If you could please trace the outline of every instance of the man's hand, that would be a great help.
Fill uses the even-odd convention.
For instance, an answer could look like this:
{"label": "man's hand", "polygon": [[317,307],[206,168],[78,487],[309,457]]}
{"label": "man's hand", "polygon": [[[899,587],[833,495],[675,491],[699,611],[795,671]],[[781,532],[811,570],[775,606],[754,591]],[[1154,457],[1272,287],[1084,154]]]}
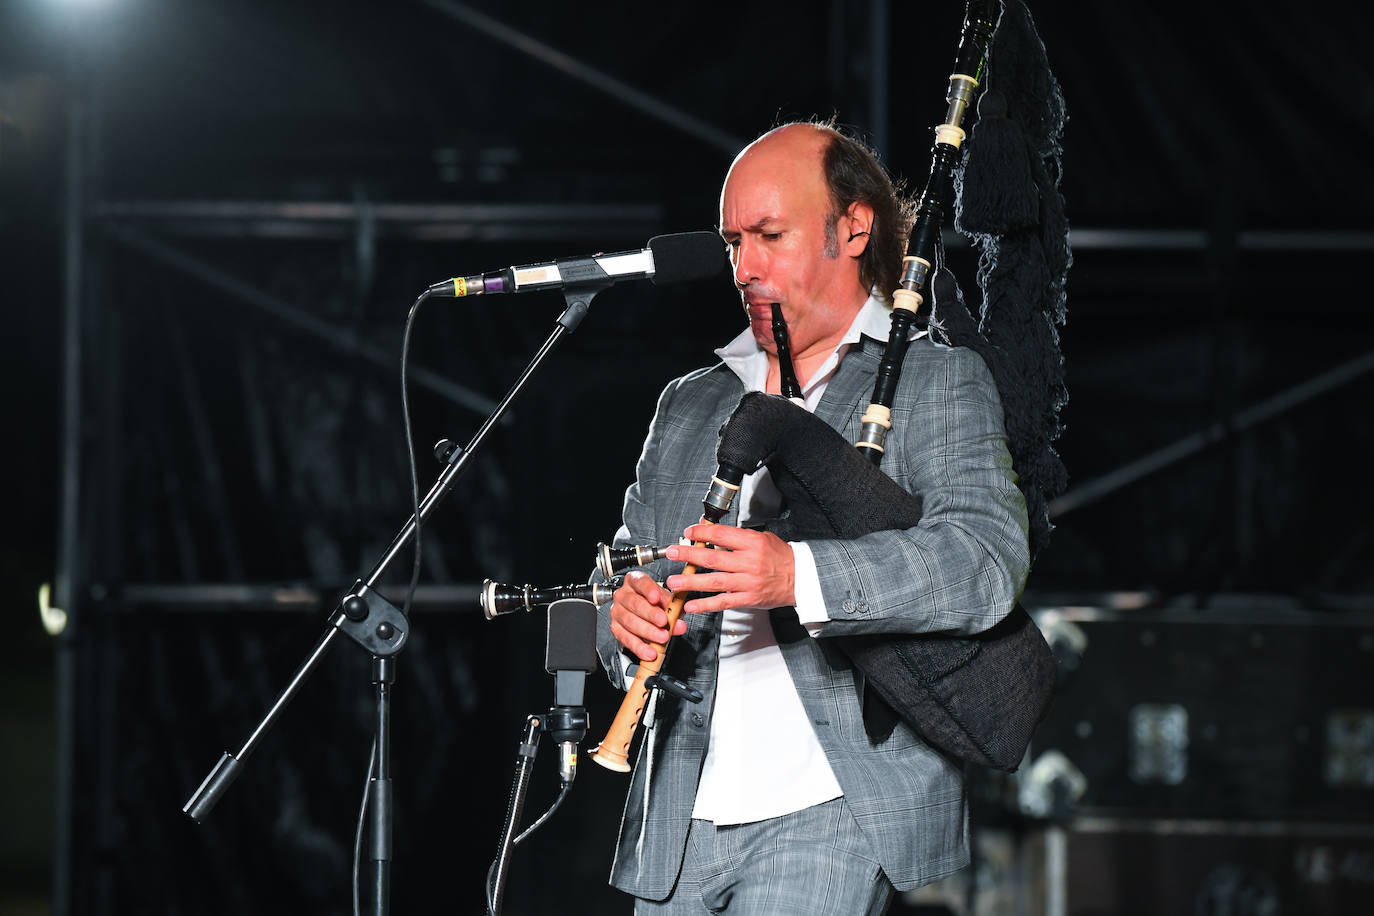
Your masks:
{"label": "man's hand", "polygon": [[[632,571],[626,575],[624,582],[614,593],[610,616],[610,631],[623,647],[643,661],[651,661],[657,658],[657,651],[652,644],[665,644],[669,638],[666,609],[670,602],[670,593],[661,588],[650,576],[640,571]],[[679,618],[674,629],[674,635],[683,635],[687,628],[686,619]]]}
{"label": "man's hand", "polygon": [[697,524],[685,530],[684,535],[693,541],[708,541],[718,549],[688,546],[673,546],[666,551],[668,559],[684,561],[706,571],[691,575],[673,575],[665,583],[670,589],[718,593],[688,601],[683,609],[687,613],[713,612],[734,608],[768,609],[795,604],[794,558],[790,545],[774,534],[718,524]]}

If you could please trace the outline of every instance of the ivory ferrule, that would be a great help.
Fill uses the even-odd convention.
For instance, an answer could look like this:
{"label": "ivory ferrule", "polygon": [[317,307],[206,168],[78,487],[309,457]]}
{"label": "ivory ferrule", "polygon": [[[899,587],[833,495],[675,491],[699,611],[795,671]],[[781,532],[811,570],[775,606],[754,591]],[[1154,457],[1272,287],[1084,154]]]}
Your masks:
{"label": "ivory ferrule", "polygon": [[876,403],[870,403],[861,420],[864,426],[873,425],[880,427],[884,430],[891,429],[892,425],[890,408]]}
{"label": "ivory ferrule", "polygon": [[863,417],[859,440],[855,444],[858,449],[874,451],[879,454],[883,454],[886,434],[892,428],[890,408],[877,403],[870,403]]}
{"label": "ivory ferrule", "polygon": [[904,288],[900,288],[893,293],[893,309],[902,309],[914,313],[918,312],[920,307],[923,303],[923,297],[915,291]]}
{"label": "ivory ferrule", "polygon": [[965,132],[960,127],[948,123],[937,125],[935,129],[936,143],[946,145],[958,149],[962,144],[966,136]]}

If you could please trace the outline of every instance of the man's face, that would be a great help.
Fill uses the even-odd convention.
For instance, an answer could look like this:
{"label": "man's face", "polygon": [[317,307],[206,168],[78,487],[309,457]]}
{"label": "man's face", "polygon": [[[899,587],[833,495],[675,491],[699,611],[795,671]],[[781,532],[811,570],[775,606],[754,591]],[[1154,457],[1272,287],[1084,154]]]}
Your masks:
{"label": "man's face", "polygon": [[819,342],[843,333],[852,321],[857,306],[868,295],[858,280],[857,260],[843,252],[850,216],[832,217],[830,200],[822,172],[823,135],[811,128],[793,126],[766,136],[747,149],[734,163],[722,189],[720,230],[729,248],[734,275],[756,340],[766,351],[775,352],[771,328],[771,303],[780,302],[788,324],[792,350],[799,355]]}

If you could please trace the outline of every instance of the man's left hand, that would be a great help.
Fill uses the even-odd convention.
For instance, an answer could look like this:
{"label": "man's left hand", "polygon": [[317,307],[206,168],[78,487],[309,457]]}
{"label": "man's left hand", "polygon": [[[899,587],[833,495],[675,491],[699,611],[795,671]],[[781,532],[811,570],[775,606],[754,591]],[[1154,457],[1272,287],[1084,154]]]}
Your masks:
{"label": "man's left hand", "polygon": [[665,583],[669,589],[717,593],[707,597],[691,599],[683,608],[686,613],[714,612],[734,608],[770,609],[795,604],[794,552],[789,544],[771,533],[719,524],[697,524],[685,530],[684,536],[694,542],[707,541],[716,547],[671,546],[666,553],[669,559],[683,561],[705,571],[690,575],[679,574],[669,577]]}

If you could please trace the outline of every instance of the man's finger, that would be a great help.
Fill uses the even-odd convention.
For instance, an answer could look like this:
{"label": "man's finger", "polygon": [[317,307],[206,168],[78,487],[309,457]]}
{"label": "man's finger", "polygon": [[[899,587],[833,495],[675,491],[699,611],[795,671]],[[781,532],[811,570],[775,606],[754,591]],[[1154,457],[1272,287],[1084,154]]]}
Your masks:
{"label": "man's finger", "polygon": [[667,620],[666,609],[640,594],[632,590],[628,590],[623,593],[617,592],[613,599],[612,614],[613,618],[617,616],[616,612],[620,611],[653,624],[660,627],[665,626]]}
{"label": "man's finger", "polygon": [[626,575],[622,589],[628,589],[645,599],[650,603],[660,607],[667,607],[668,599],[665,592],[652,577],[642,571],[634,571]]}
{"label": "man's finger", "polygon": [[[631,594],[626,602],[617,601],[612,605],[610,631],[620,644],[644,660],[651,660],[657,655],[652,646],[666,644],[669,638],[666,613]],[[673,628],[673,635],[683,635],[687,629],[687,622],[679,617]]]}
{"label": "man's finger", "polygon": [[666,614],[662,611],[649,606],[639,607],[626,604],[613,606],[611,617],[613,623],[617,624],[628,633],[636,637],[650,642],[663,643],[668,639]]}
{"label": "man's finger", "polygon": [[736,572],[746,569],[747,560],[745,557],[736,557],[734,551],[699,547],[676,546],[669,549],[669,558],[689,564],[701,569],[717,569]]}
{"label": "man's finger", "polygon": [[669,577],[668,584],[675,591],[710,592],[724,592],[739,588],[739,575],[735,573],[716,571],[688,574],[679,574]]}
{"label": "man's finger", "polygon": [[684,606],[684,614],[693,614],[715,612],[744,607],[755,607],[755,600],[751,593],[741,592],[722,592],[717,594],[690,600]]}
{"label": "man's finger", "polygon": [[699,524],[689,527],[683,535],[693,541],[705,541],[731,550],[744,548],[758,544],[763,532],[720,524]]}
{"label": "man's finger", "polygon": [[642,661],[651,661],[657,658],[657,651],[651,644],[629,632],[618,621],[612,620],[610,627],[611,633],[620,644]]}

